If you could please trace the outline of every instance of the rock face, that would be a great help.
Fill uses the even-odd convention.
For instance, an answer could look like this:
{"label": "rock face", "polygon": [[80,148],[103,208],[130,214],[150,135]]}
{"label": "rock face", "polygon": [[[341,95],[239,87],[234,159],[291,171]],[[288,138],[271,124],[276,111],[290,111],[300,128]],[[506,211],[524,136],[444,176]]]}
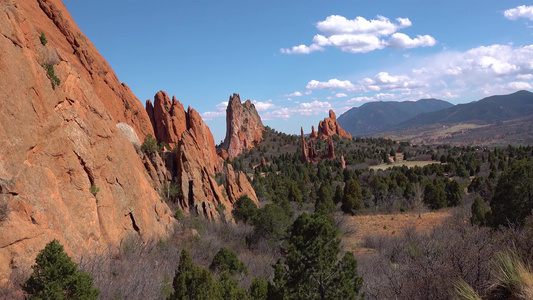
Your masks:
{"label": "rock face", "polygon": [[[149,118],[140,103],[127,86],[121,84],[109,66],[74,23],[61,0],[1,0],[0,5],[0,160],[0,203],[7,205],[9,212],[5,220],[0,222],[0,285],[4,284],[14,268],[26,268],[33,264],[36,254],[53,238],[60,240],[69,254],[79,255],[85,251],[97,251],[119,244],[121,240],[129,235],[138,235],[145,239],[162,237],[171,231],[174,221],[167,206],[160,199],[134,146],[115,124],[122,122],[130,126],[141,139],[153,131]],[[52,65],[60,85],[48,78],[44,64]],[[39,39],[42,32],[49,42],[44,46]]]}
{"label": "rock face", "polygon": [[154,104],[149,100],[146,101],[146,110],[152,124],[155,137],[158,142],[164,142],[173,148],[177,146],[183,132],[187,131],[187,125],[186,114],[183,105],[173,97],[172,102],[166,92],[160,91],[154,96]]}
{"label": "rock face", "polygon": [[329,117],[324,119],[324,120],[319,122],[318,130],[317,135],[324,138],[327,138],[334,135],[338,135],[341,138],[351,138],[351,134],[342,129],[338,123],[336,116],[333,110],[329,110]]}
{"label": "rock face", "polygon": [[249,100],[245,101],[242,105],[239,94],[234,94],[230,96],[228,106],[226,112],[226,136],[221,146],[221,148],[227,151],[230,160],[234,158],[241,153],[243,150],[252,148],[263,139],[263,135],[264,127],[255,107],[253,103]]}
{"label": "rock face", "polygon": [[[158,142],[164,142],[177,149],[175,156],[176,166],[172,165],[172,160],[166,159],[164,164],[157,156],[149,156],[150,160],[145,160],[145,165],[150,171],[154,185],[159,188],[166,182],[177,182],[182,192],[182,196],[179,201],[180,206],[186,211],[212,219],[218,219],[219,213],[217,206],[222,204],[227,208],[225,218],[231,218],[231,213],[232,204],[241,196],[246,194],[254,201],[259,201],[245,175],[239,173],[236,177],[230,165],[226,170],[223,166],[223,159],[217,155],[213,135],[197,111],[189,107],[187,111],[183,110],[183,105],[173,97],[172,102],[165,92],[161,91],[155,95],[153,106],[151,101],[147,101],[146,109],[151,121]],[[214,178],[217,173],[226,174],[226,186],[220,186]],[[170,151],[164,155],[173,155]]]}
{"label": "rock face", "polygon": [[301,160],[302,163],[305,163],[310,161],[309,156],[308,146],[306,141],[303,129],[303,127],[301,127],[301,143],[302,147]]}

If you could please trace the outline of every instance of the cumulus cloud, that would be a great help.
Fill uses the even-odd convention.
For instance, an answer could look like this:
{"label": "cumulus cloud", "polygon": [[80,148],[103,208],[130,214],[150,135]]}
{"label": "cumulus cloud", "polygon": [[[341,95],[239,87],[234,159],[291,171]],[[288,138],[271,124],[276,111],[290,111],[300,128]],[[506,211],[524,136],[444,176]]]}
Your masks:
{"label": "cumulus cloud", "polygon": [[301,92],[297,91],[295,92],[284,96],[289,97],[299,97],[303,95]]}
{"label": "cumulus cloud", "polygon": [[216,110],[214,111],[208,111],[201,114],[202,118],[207,121],[216,118],[221,117],[226,115],[226,109],[228,105],[228,102],[226,101],[224,102],[222,102],[216,105]]}
{"label": "cumulus cloud", "polygon": [[359,81],[362,90],[367,91],[374,91],[376,92],[385,90],[396,91],[403,91],[421,87],[425,84],[406,75],[391,75],[387,72],[380,72],[373,77],[375,78],[365,78]]}
{"label": "cumulus cloud", "polygon": [[337,93],[336,92],[335,97],[338,98],[348,97],[348,95],[344,93]]}
{"label": "cumulus cloud", "polygon": [[511,90],[523,90],[532,89],[533,87],[533,86],[531,83],[525,82],[510,82],[505,85],[505,88]]}
{"label": "cumulus cloud", "polygon": [[256,108],[257,111],[259,112],[268,110],[276,108],[277,106],[272,103],[272,100],[268,100],[264,102],[263,102],[255,100],[252,102]]}
{"label": "cumulus cloud", "polygon": [[332,89],[337,88],[347,90],[354,90],[356,86],[349,81],[347,80],[341,80],[334,78],[335,79],[331,79],[326,82],[322,82],[315,80],[314,80],[309,81],[305,88],[309,90],[322,89]]}
{"label": "cumulus cloud", "polygon": [[284,48],[280,49],[280,52],[284,54],[309,54],[316,51],[322,51],[325,49],[319,45],[313,44],[309,46],[308,46],[301,44],[303,45],[294,46],[290,48]]}
{"label": "cumulus cloud", "polygon": [[331,103],[322,101],[315,101],[309,102],[299,103],[297,106],[290,108],[285,107],[270,111],[261,114],[261,118],[264,120],[281,119],[288,119],[294,115],[307,116],[320,114],[327,113],[332,106]]}
{"label": "cumulus cloud", "polygon": [[394,33],[389,40],[388,44],[390,48],[399,49],[406,49],[420,47],[428,47],[436,45],[436,40],[432,37],[428,35],[423,35],[425,36],[418,35],[416,38],[412,39],[405,34],[401,33]]}
{"label": "cumulus cloud", "polygon": [[526,18],[532,21],[533,21],[533,6],[520,5],[522,6],[518,6],[515,8],[509,9],[504,11],[504,16],[508,19],[512,20],[516,20],[519,18]]}
{"label": "cumulus cloud", "polygon": [[[405,34],[396,32],[399,30],[412,25],[411,21],[407,18],[397,18],[395,23],[383,16],[377,16],[377,19],[372,19],[368,20],[363,17],[359,16],[354,19],[347,19],[346,17],[338,15],[330,15],[325,20],[317,22],[316,27],[322,34],[316,34],[311,45],[301,45],[290,48],[281,48],[280,52],[286,54],[309,54],[316,51],[324,51],[326,46],[333,46],[345,52],[354,53],[364,53],[388,47],[396,49],[402,49],[432,46],[436,44],[436,40],[432,37],[428,35],[419,35],[413,39]],[[389,42],[385,39],[390,36]]]}

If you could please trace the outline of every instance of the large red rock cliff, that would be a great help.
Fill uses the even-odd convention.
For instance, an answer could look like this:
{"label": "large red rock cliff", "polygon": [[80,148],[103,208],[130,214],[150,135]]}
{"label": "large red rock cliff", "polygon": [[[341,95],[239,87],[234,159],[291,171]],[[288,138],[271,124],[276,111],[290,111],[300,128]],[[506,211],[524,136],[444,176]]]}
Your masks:
{"label": "large red rock cliff", "polygon": [[[168,233],[174,222],[166,204],[161,202],[133,145],[115,124],[121,122],[130,127],[142,138],[153,131],[148,115],[127,86],[121,84],[107,63],[74,23],[61,0],[1,0],[0,6],[0,204],[7,206],[8,214],[0,223],[0,285],[6,282],[12,269],[28,267],[34,260],[36,253],[53,238],[58,238],[70,254],[75,256],[86,251],[95,251],[119,244],[121,240],[131,234],[148,239],[160,237]],[[60,84],[52,81],[46,66],[52,66]],[[49,42],[44,46],[40,39],[41,32]]]}
{"label": "large red rock cliff", "polygon": [[255,147],[263,138],[264,126],[258,113],[253,103],[249,100],[242,103],[238,94],[234,94],[230,97],[226,113],[226,136],[220,148],[226,151],[230,160],[239,155],[243,150]]}
{"label": "large red rock cliff", "polygon": [[351,139],[351,134],[347,132],[338,124],[336,116],[333,110],[329,110],[329,117],[325,118],[324,120],[319,122],[318,131],[315,135],[313,127],[311,138],[318,136],[323,138],[327,138],[337,134],[341,138],[346,138]]}

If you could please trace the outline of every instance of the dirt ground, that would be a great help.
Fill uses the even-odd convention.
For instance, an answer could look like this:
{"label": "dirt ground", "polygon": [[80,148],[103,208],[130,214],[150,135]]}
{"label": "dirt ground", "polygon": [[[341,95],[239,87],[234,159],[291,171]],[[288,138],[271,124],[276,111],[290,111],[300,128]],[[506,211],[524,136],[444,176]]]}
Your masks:
{"label": "dirt ground", "polygon": [[390,164],[381,164],[373,166],[368,167],[374,170],[382,169],[380,170],[385,170],[392,167],[397,166],[404,166],[404,165],[410,168],[417,166],[422,167],[423,167],[430,164],[437,163],[441,163],[438,161],[401,161]]}
{"label": "dirt ground", "polygon": [[442,210],[433,212],[424,212],[420,219],[417,212],[410,212],[386,214],[378,214],[358,215],[348,218],[349,228],[353,228],[354,232],[343,237],[347,247],[356,252],[362,253],[370,251],[362,247],[363,237],[371,235],[385,235],[392,236],[401,234],[405,228],[414,226],[418,232],[428,232],[436,226],[442,224],[443,220],[451,215],[450,210]]}

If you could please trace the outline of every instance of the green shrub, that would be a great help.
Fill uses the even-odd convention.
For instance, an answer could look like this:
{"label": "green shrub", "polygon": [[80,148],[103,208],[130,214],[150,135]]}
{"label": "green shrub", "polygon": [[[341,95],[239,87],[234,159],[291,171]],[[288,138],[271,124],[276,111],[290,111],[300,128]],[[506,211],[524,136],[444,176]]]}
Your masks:
{"label": "green shrub", "polygon": [[219,272],[221,273],[226,271],[230,273],[231,275],[243,273],[247,275],[248,271],[246,265],[238,259],[237,254],[232,250],[225,247],[222,247],[216,254],[213,259],[209,267],[210,271]]}
{"label": "green shrub", "polygon": [[99,189],[94,183],[93,186],[92,184],[89,190],[92,195],[96,197],[97,193],[100,191],[100,187]]}
{"label": "green shrub", "polygon": [[150,134],[148,134],[145,138],[143,143],[141,146],[141,151],[147,154],[160,151],[160,148],[156,139]]}
{"label": "green shrub", "polygon": [[44,46],[48,43],[47,39],[44,33],[45,32],[41,32],[40,39],[41,44]]}
{"label": "green shrub", "polygon": [[90,274],[78,271],[77,266],[65,252],[63,247],[58,241],[54,239],[46,245],[44,249],[40,251],[35,260],[36,264],[32,266],[33,272],[27,281],[22,286],[23,290],[29,295],[28,299],[97,299],[100,291],[93,287],[93,279]]}
{"label": "green shrub", "polygon": [[239,197],[234,206],[232,213],[234,217],[237,221],[241,221],[245,223],[249,222],[255,215],[256,214],[258,209],[256,205],[247,195],[242,195],[244,196]]}
{"label": "green shrub", "polygon": [[45,64],[45,68],[47,71],[47,75],[50,80],[51,80],[53,87],[58,86],[59,86],[61,82],[60,80],[55,74],[54,66],[51,64]]}

